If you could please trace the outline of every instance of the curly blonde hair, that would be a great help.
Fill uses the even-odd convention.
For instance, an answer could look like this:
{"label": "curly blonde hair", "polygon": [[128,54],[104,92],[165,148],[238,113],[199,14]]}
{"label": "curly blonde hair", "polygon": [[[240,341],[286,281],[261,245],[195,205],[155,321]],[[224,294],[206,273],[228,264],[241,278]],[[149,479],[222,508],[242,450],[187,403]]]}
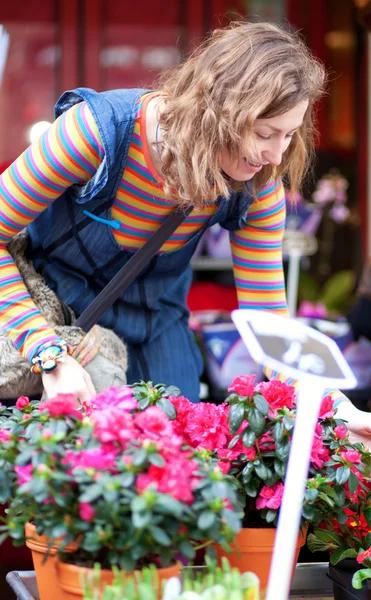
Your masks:
{"label": "curly blonde hair", "polygon": [[229,180],[221,170],[220,159],[222,150],[226,148],[234,160],[245,155],[247,145],[250,157],[254,150],[254,137],[252,126],[256,119],[274,117],[284,113],[302,101],[310,100],[302,126],[294,135],[279,167],[265,166],[254,178],[254,188],[257,192],[272,178],[288,176],[292,190],[298,190],[313,151],[314,135],[314,105],[323,92],[326,77],[324,67],[311,53],[297,33],[291,33],[271,23],[243,23],[239,22],[213,32],[183,64],[163,74],[156,85],[165,94],[164,109],[159,117],[163,140],[158,144],[161,152],[165,194],[177,200],[179,204],[200,206],[215,199],[220,195],[228,197],[237,184]]}

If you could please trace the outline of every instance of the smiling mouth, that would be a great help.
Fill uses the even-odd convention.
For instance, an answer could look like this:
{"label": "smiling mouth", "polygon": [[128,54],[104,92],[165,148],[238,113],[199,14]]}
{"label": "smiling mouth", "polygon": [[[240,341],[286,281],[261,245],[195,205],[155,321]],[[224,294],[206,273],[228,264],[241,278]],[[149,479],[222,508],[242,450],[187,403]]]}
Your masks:
{"label": "smiling mouth", "polygon": [[252,167],[259,168],[264,166],[264,164],[260,163],[255,163],[251,161],[248,161],[246,157],[243,157],[243,159],[245,162],[247,164]]}

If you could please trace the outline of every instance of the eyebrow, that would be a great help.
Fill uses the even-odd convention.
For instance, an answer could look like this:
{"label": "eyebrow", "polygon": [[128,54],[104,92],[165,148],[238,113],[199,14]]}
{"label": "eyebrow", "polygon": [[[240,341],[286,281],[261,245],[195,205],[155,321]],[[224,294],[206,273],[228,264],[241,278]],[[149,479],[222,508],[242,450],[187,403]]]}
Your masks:
{"label": "eyebrow", "polygon": [[[273,131],[277,133],[282,133],[282,130],[278,128],[275,128],[275,127],[268,124],[261,123],[260,126],[269,128]],[[296,127],[295,127],[288,132],[289,133],[293,132],[300,128],[301,127],[303,123],[301,123]]]}

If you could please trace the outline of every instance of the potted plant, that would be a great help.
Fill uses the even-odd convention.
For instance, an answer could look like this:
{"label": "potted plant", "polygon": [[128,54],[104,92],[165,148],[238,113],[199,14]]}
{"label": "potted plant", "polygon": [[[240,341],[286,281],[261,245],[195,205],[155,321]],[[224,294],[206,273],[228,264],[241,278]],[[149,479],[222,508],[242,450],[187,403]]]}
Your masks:
{"label": "potted plant", "polygon": [[[239,497],[244,513],[242,531],[237,534],[233,555],[227,555],[233,566],[238,566],[241,571],[249,570],[258,574],[262,587],[266,588],[274,541],[276,524],[284,487],[284,480],[292,433],[295,422],[296,396],[294,388],[277,380],[256,384],[253,376],[242,376],[235,379],[229,388],[230,396],[220,405],[202,403],[194,405],[182,396],[169,398],[176,410],[175,429],[188,445],[216,457],[222,470],[234,478],[239,491]],[[331,457],[327,432],[330,427],[343,426],[343,422],[334,420],[335,412],[331,398],[327,396],[322,404],[311,454],[310,474],[321,473],[326,462]],[[303,528],[298,534],[297,554],[305,542],[307,517],[311,515],[313,507],[303,507]],[[220,559],[226,553],[222,548],[216,548]]]}
{"label": "potted plant", "polygon": [[[346,427],[329,421],[324,432],[325,443],[331,454],[318,475],[308,481],[304,511],[308,519],[314,526],[314,532],[308,536],[308,547],[313,552],[325,550],[329,552],[329,576],[333,579],[335,598],[363,598],[363,591],[357,593],[355,589],[365,590],[366,585],[361,583],[371,575],[370,565],[371,527],[371,455],[362,444],[350,444]],[[366,569],[359,570],[359,565],[364,565]]]}
{"label": "potted plant", "polygon": [[[163,587],[162,600],[212,600],[216,598],[220,600],[228,600],[232,598],[236,600],[259,600],[259,580],[255,574],[246,572],[241,575],[237,569],[232,569],[225,558],[221,568],[212,561],[207,561],[207,567],[202,572],[187,568],[183,570],[182,581],[178,578],[173,578],[167,581]],[[115,598],[124,598],[128,600],[156,600],[156,593],[158,574],[155,567],[146,568],[140,573],[135,581],[128,579],[116,570],[112,584],[105,586],[102,590],[99,584],[100,578],[100,568],[97,564],[94,571],[89,577],[84,586],[84,600],[111,600]]]}
{"label": "potted plant", "polygon": [[[13,409],[1,409],[0,426],[0,468],[7,492],[1,500],[8,502],[6,522],[2,529],[20,543],[24,540],[24,526],[31,521],[38,536],[45,535],[61,556],[56,563],[64,598],[82,593],[79,568],[91,569],[95,562],[100,562],[106,581],[112,580],[112,565],[131,573],[152,563],[166,570],[164,578],[179,571],[178,558],[193,560],[197,546],[217,543],[227,547],[240,527],[237,498],[231,481],[210,457],[186,445],[162,409],[174,410],[166,395],[155,394],[139,408],[131,387],[111,389],[96,397],[93,404],[78,412],[74,397],[62,395],[42,403],[32,402],[22,398]],[[64,552],[71,541],[77,545],[70,552]],[[50,578],[47,585],[50,595]]]}

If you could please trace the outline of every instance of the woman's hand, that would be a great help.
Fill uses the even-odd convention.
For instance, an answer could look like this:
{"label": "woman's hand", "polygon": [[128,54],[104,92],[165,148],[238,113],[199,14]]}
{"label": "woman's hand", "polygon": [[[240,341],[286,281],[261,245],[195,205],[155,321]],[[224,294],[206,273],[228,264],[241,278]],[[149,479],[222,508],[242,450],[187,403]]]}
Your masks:
{"label": "woman's hand", "polygon": [[96,394],[90,375],[85,370],[72,356],[66,355],[63,361],[58,363],[58,367],[51,372],[42,374],[42,379],[45,392],[48,398],[52,398],[61,393],[69,393],[74,394],[80,403],[91,400]]}
{"label": "woman's hand", "polygon": [[359,410],[349,401],[344,401],[339,404],[336,417],[345,421],[347,421],[347,426],[350,432],[349,437],[352,443],[360,442],[365,444],[366,448],[371,451],[371,413]]}

